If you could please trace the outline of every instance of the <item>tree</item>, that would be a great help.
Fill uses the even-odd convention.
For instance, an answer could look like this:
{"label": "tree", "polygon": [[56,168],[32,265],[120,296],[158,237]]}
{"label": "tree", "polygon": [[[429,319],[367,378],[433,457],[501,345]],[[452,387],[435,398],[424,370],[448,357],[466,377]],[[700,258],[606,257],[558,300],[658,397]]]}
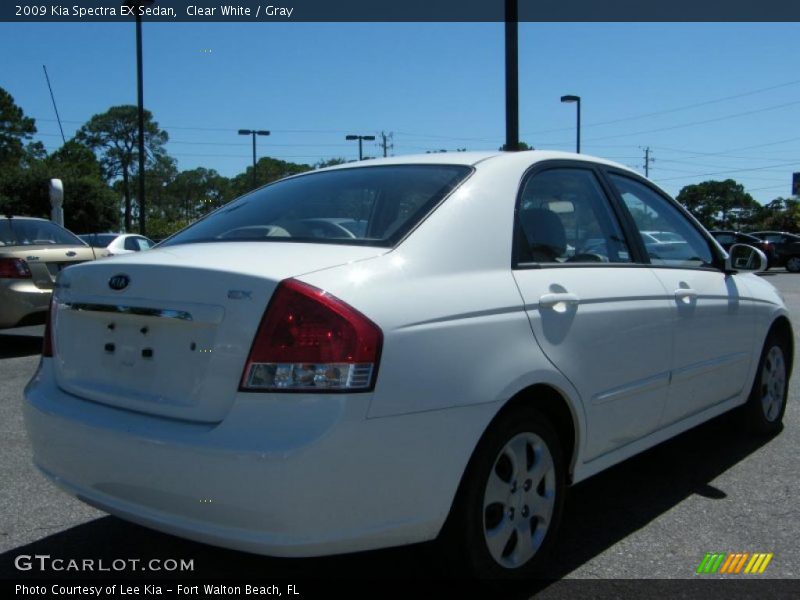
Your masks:
{"label": "tree", "polygon": [[314,164],[314,169],[319,169],[327,167],[345,164],[349,161],[342,157],[336,157],[325,160],[321,160]]}
{"label": "tree", "polygon": [[[518,142],[518,146],[517,150],[519,151],[534,150],[534,148],[528,144],[523,141],[519,141],[521,142]],[[502,144],[504,145],[499,148],[500,151],[506,151],[507,149],[507,144]]]}
{"label": "tree", "polygon": [[220,175],[214,169],[200,168],[180,172],[167,187],[166,191],[171,203],[172,217],[176,218],[180,216],[188,220],[193,220],[225,204],[229,199],[229,191],[230,183],[228,179]]}
{"label": "tree", "polygon": [[10,93],[0,86],[0,167],[4,169],[21,166],[29,152],[35,157],[45,151],[41,143],[35,142],[26,146],[25,142],[31,139],[32,135],[37,131],[34,119],[25,116],[23,111],[15,102]]}
{"label": "tree", "polygon": [[[263,157],[257,161],[257,187],[288,176],[312,170],[312,166],[305,164],[297,164],[269,157]],[[237,197],[252,190],[252,165],[244,172],[232,178],[230,191],[231,195],[230,199]]]}
{"label": "tree", "polygon": [[734,228],[734,221],[730,216],[737,215],[735,226],[741,226],[742,221],[756,220],[762,209],[761,205],[748,193],[744,191],[744,186],[731,179],[723,181],[717,181],[713,180],[687,186],[681,189],[676,199],[698,218],[708,228]]}
{"label": "tree", "polygon": [[117,209],[117,196],[103,178],[103,169],[92,151],[75,141],[71,140],[45,160],[48,178],[56,177],[62,179],[64,186],[64,211],[65,227],[77,233],[85,233],[115,230],[119,228],[119,215]]}
{"label": "tree", "polygon": [[764,208],[764,216],[758,229],[797,232],[800,228],[800,201],[796,198],[785,198],[779,197],[768,203]]}
{"label": "tree", "polygon": [[[124,223],[126,232],[132,230],[132,209],[131,177],[136,174],[136,166],[138,162],[138,110],[134,105],[113,106],[104,113],[95,115],[77,132],[76,139],[98,153],[107,179],[112,180],[118,177],[122,178],[122,191],[125,203],[124,210]],[[146,157],[150,167],[166,154],[164,146],[168,139],[168,134],[159,128],[150,111],[144,110],[144,141]]]}

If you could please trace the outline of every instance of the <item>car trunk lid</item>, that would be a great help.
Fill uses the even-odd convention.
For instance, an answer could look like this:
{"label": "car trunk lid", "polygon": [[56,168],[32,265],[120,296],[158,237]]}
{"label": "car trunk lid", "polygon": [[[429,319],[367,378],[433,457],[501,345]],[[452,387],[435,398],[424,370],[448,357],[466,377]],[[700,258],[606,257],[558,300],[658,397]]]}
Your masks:
{"label": "car trunk lid", "polygon": [[139,412],[199,422],[217,422],[223,419],[233,402],[252,341],[273,292],[282,279],[382,254],[387,250],[373,247],[269,242],[233,242],[177,246],[107,259],[65,271],[58,280],[56,298],[57,308],[54,319],[56,379],[61,389],[86,399]]}
{"label": "car trunk lid", "polygon": [[11,246],[2,248],[1,256],[21,259],[26,262],[30,270],[33,283],[40,289],[52,289],[59,273],[67,267],[96,259],[91,247],[69,246],[35,245],[29,246]]}

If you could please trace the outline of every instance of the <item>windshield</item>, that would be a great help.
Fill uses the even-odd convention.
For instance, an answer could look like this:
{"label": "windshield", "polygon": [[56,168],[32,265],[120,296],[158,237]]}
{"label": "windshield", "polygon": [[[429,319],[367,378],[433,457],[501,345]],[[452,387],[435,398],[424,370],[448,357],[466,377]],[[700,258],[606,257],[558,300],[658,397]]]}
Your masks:
{"label": "windshield", "polygon": [[0,246],[39,245],[71,245],[86,246],[83,242],[70,232],[49,221],[34,219],[5,218],[0,220]]}
{"label": "windshield", "polygon": [[237,199],[163,242],[161,246],[200,242],[252,241],[277,241],[392,246],[418,223],[472,171],[469,167],[453,165],[394,165],[342,169],[311,174],[276,182]]}

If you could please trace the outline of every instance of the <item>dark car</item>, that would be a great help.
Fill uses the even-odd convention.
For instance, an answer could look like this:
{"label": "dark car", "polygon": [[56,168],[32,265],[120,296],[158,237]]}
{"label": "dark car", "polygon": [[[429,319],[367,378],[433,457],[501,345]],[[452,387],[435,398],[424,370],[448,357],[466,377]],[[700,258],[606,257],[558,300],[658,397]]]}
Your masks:
{"label": "dark car", "polygon": [[800,272],[800,236],[788,232],[770,231],[751,232],[751,235],[768,242],[772,244],[775,249],[777,266],[785,266],[788,271],[795,273]]}
{"label": "dark car", "polygon": [[763,252],[767,259],[768,264],[767,269],[777,266],[779,266],[779,259],[776,250],[775,245],[770,242],[750,234],[728,230],[715,230],[709,232],[720,244],[728,252],[733,244],[744,244],[755,247]]}

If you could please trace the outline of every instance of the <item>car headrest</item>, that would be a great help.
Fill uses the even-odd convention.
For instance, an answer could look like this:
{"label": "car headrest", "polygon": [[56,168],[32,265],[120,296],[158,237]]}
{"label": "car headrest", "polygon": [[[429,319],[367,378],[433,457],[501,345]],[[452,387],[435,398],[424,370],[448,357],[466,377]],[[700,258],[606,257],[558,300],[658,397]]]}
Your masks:
{"label": "car headrest", "polygon": [[520,212],[520,223],[535,260],[548,260],[553,261],[557,257],[564,255],[567,246],[564,226],[557,214],[549,210],[541,208],[527,209]]}

